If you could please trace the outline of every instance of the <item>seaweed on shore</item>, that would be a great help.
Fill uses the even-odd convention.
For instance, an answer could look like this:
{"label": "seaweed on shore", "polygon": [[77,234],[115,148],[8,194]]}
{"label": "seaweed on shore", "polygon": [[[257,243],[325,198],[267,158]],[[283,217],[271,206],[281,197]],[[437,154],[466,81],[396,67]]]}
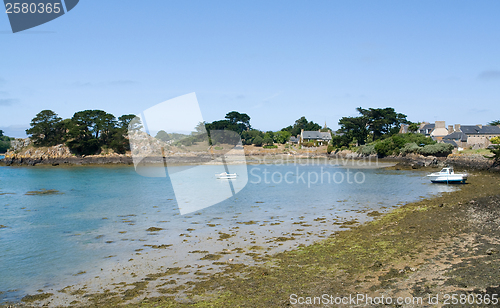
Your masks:
{"label": "seaweed on shore", "polygon": [[64,194],[54,189],[41,189],[39,190],[33,191],[29,191],[24,194],[26,195],[47,195],[60,194]]}
{"label": "seaweed on shore", "polygon": [[151,227],[147,229],[146,230],[146,231],[151,232],[159,231],[164,230],[163,228],[155,227]]}

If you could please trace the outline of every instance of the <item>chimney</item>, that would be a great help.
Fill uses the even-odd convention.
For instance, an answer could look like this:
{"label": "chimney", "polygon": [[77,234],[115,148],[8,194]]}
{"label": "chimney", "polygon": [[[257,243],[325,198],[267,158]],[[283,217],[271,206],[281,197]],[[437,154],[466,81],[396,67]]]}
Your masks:
{"label": "chimney", "polygon": [[453,125],[448,125],[448,134],[450,134],[454,132]]}
{"label": "chimney", "polygon": [[483,125],[481,124],[476,125],[481,129],[483,128]]}
{"label": "chimney", "polygon": [[445,122],[446,121],[435,121],[435,126],[436,130],[438,128],[444,128],[446,127]]}
{"label": "chimney", "polygon": [[455,124],[455,131],[459,132],[460,130],[461,132],[461,125],[459,124]]}

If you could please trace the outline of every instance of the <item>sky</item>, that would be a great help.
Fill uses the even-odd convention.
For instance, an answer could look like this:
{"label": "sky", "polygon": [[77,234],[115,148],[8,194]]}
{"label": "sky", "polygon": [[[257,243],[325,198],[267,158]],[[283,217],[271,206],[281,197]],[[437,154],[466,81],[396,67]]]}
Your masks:
{"label": "sky", "polygon": [[500,40],[499,1],[304,1],[279,0],[267,1],[253,1],[84,0],[64,16],[32,29],[13,34],[6,13],[0,14],[0,128],[9,136],[22,137],[32,118],[41,110],[51,109],[65,119],[82,110],[99,108],[115,115],[136,114],[169,99],[195,92],[205,121],[221,120],[230,111],[247,112],[255,129],[275,131],[292,124],[301,116],[337,130],[340,117],[357,115],[356,108],[394,108],[414,122],[444,120],[448,124],[481,124],[500,119]]}

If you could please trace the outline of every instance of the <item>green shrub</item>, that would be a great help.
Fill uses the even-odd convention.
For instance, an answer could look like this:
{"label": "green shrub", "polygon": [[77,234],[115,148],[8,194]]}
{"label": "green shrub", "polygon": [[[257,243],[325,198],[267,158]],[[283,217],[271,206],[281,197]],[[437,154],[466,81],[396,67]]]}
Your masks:
{"label": "green shrub", "polygon": [[11,146],[10,141],[0,141],[0,153],[5,153],[10,147]]}
{"label": "green shrub", "polygon": [[278,148],[278,146],[276,145],[267,145],[263,146],[263,148]]}
{"label": "green shrub", "polygon": [[495,164],[499,164],[500,162],[500,145],[496,145],[491,149],[488,150],[493,154],[494,154],[493,157],[484,156],[487,158],[492,159],[495,161]]}
{"label": "green shrub", "polygon": [[315,143],[313,142],[304,142],[303,141],[302,146],[307,147],[311,147],[315,146]]}
{"label": "green shrub", "polygon": [[255,137],[253,140],[253,144],[256,146],[262,146],[263,142],[263,138],[259,136]]}
{"label": "green shrub", "polygon": [[327,154],[329,154],[336,148],[332,147],[334,146],[329,144],[327,147]]}
{"label": "green shrub", "polygon": [[490,139],[490,142],[494,144],[500,144],[500,137],[498,136],[496,137],[494,137]]}
{"label": "green shrub", "polygon": [[419,154],[425,155],[425,156],[429,155],[438,156],[446,156],[452,153],[454,146],[450,144],[443,143],[440,143],[436,144],[432,144],[424,146],[419,149]]}
{"label": "green shrub", "polygon": [[400,151],[401,154],[405,155],[413,153],[419,153],[420,147],[415,143],[407,143]]}
{"label": "green shrub", "polygon": [[357,153],[368,156],[368,155],[377,154],[376,150],[374,145],[363,145],[358,148]]}
{"label": "green shrub", "polygon": [[437,143],[430,138],[421,134],[407,133],[405,134],[398,134],[382,140],[377,141],[374,146],[376,153],[380,156],[399,155],[401,151],[408,143],[412,143],[418,146],[419,144],[430,145]]}
{"label": "green shrub", "polygon": [[391,137],[375,143],[374,148],[376,152],[379,156],[384,156],[395,155],[399,154],[399,149],[393,138]]}

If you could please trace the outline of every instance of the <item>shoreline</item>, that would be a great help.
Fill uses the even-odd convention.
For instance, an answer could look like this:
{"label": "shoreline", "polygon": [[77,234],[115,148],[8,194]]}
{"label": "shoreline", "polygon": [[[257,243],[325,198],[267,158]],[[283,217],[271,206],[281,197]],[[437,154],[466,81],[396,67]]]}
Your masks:
{"label": "shoreline", "polygon": [[[250,302],[252,307],[285,306],[288,298],[283,292],[298,294],[320,295],[324,292],[342,294],[362,291],[368,294],[388,294],[392,292],[404,294],[423,293],[415,284],[412,290],[392,286],[407,283],[419,275],[428,274],[433,259],[444,251],[445,256],[451,257],[446,249],[470,237],[472,231],[479,232],[489,221],[478,221],[481,211],[479,201],[499,193],[500,177],[496,174],[475,171],[468,185],[463,185],[461,190],[406,204],[372,221],[358,226],[346,225],[350,230],[335,232],[335,235],[307,246],[270,256],[254,254],[254,258],[260,259],[264,264],[250,265],[226,263],[224,271],[192,283],[175,287],[174,292],[159,297],[142,299],[138,302],[128,302],[125,307],[143,307],[159,303],[165,306],[189,307],[195,304],[203,304],[226,307],[232,307]],[[148,283],[169,277],[169,270],[164,273],[160,272],[130,286],[128,291],[121,295],[111,291],[100,293],[88,293],[84,290],[78,291],[91,301],[83,306],[114,307],[146,292]],[[38,305],[48,300],[36,301],[47,295],[39,294],[24,299]],[[495,287],[496,280],[484,278],[482,289]],[[472,226],[470,220],[470,211],[475,211]],[[499,257],[494,252],[487,257]],[[458,289],[471,289],[469,285]],[[20,306],[30,307],[29,302]],[[485,287],[484,282],[491,284]]]}
{"label": "shoreline", "polygon": [[[429,157],[409,155],[405,156],[392,156],[380,158],[373,156],[361,156],[355,153],[346,155],[322,154],[286,154],[269,152],[271,153],[245,154],[245,160],[234,160],[225,164],[283,164],[322,161],[326,164],[336,164],[341,166],[354,165],[360,167],[375,164],[381,164],[383,168],[393,166],[397,170],[404,170],[419,169],[428,167],[439,168],[450,165],[459,170],[467,170],[500,172],[500,166],[485,158],[480,155],[450,155],[446,157]],[[128,155],[120,155],[104,156],[92,155],[94,156],[80,157],[32,158],[27,157],[15,158],[6,157],[0,161],[0,166],[25,167],[43,166],[50,167],[102,166],[119,166],[134,165],[132,157]],[[193,156],[185,156],[178,155],[165,157],[147,157],[143,163],[155,166],[162,166],[166,164],[172,166],[184,166],[201,164],[222,165],[222,161],[216,157],[215,161],[209,155]]]}

